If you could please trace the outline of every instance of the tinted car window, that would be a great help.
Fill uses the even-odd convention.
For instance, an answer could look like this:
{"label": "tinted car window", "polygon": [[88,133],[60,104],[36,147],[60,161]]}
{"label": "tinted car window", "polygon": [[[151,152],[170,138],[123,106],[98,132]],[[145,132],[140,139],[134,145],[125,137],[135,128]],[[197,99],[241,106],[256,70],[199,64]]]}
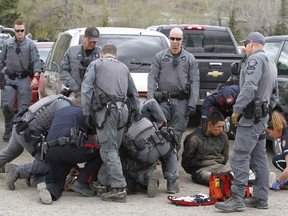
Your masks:
{"label": "tinted car window", "polygon": [[288,75],[288,43],[286,42],[279,57],[278,64],[277,62],[278,74],[281,75]]}
{"label": "tinted car window", "polygon": [[[183,44],[186,50],[192,53],[226,53],[235,53],[235,47],[232,40],[231,41],[231,37],[227,31],[223,31],[203,30],[183,30],[184,35]],[[168,37],[169,37],[169,34],[170,30],[164,29],[160,31]]]}
{"label": "tinted car window", "polygon": [[280,49],[282,42],[280,41],[278,42],[266,42],[264,48],[265,52],[269,57],[275,61],[276,61],[276,56],[278,52],[279,48]]}

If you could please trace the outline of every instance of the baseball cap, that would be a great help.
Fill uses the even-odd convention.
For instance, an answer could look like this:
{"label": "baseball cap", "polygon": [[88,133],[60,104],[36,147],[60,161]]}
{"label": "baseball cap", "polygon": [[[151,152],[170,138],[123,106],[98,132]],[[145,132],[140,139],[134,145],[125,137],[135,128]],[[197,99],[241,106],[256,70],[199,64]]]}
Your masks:
{"label": "baseball cap", "polygon": [[239,42],[242,43],[243,43],[251,41],[264,45],[265,43],[265,38],[261,33],[257,32],[252,32],[250,33],[249,33],[247,37],[243,40]]}
{"label": "baseball cap", "polygon": [[89,27],[87,28],[86,29],[84,35],[88,37],[89,42],[98,42],[99,36],[99,30],[95,27]]}

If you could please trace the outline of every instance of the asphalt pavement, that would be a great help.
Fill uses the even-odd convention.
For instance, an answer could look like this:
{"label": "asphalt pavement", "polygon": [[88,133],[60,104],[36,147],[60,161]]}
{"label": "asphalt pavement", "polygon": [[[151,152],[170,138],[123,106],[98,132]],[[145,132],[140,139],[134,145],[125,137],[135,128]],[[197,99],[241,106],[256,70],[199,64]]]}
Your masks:
{"label": "asphalt pavement", "polygon": [[[145,193],[140,193],[133,195],[128,195],[128,203],[117,203],[105,202],[97,197],[85,197],[73,192],[64,192],[61,198],[57,201],[52,203],[52,205],[43,205],[39,200],[36,188],[27,186],[25,180],[18,180],[16,183],[16,191],[11,191],[7,189],[5,181],[5,174],[0,174],[0,193],[2,197],[0,207],[0,216],[17,216],[50,215],[48,216],[59,215],[63,216],[67,215],[72,216],[77,215],[126,215],[157,215],[161,216],[167,215],[172,216],[179,215],[199,215],[203,216],[214,215],[219,215],[223,213],[216,209],[213,205],[209,206],[187,207],[174,205],[167,199],[166,186],[166,181],[162,178],[160,182],[159,192],[155,198],[148,198]],[[288,191],[283,190],[281,191],[270,191],[269,198],[269,209],[265,210],[261,210],[253,208],[247,208],[244,212],[228,213],[226,214],[243,215],[257,215],[261,214],[261,216],[268,215],[285,215],[288,211],[286,207],[288,199]],[[208,187],[193,183],[190,176],[186,174],[180,165],[181,157],[180,153],[178,165],[180,172],[180,184],[181,192],[175,195],[179,197],[188,196],[192,196],[199,193],[203,193],[208,195],[209,191]],[[34,159],[25,152],[19,157],[12,162],[16,164],[29,163]],[[5,148],[8,144],[2,141],[2,137],[4,130],[4,124],[2,112],[0,114],[0,149]],[[270,170],[276,172],[278,176],[280,172],[276,170],[271,163],[272,148],[269,147],[267,151],[270,164]],[[192,123],[187,129],[183,137],[195,129]],[[233,141],[230,141],[230,153],[233,147]],[[159,171],[162,167],[158,166]]]}

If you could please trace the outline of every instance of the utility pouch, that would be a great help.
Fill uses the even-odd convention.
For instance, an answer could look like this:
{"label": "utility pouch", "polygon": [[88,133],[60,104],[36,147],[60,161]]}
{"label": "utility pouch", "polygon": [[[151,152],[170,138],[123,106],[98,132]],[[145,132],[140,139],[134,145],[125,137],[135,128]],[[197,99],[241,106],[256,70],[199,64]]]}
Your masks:
{"label": "utility pouch", "polygon": [[103,93],[102,93],[99,95],[100,103],[102,106],[106,106],[108,103],[109,102],[111,101],[110,98]]}
{"label": "utility pouch", "polygon": [[154,99],[159,103],[163,102],[163,96],[162,92],[158,91],[157,90],[154,94]]}
{"label": "utility pouch", "polygon": [[255,107],[255,119],[260,119],[262,116],[262,102],[261,100],[256,98],[254,101]]}
{"label": "utility pouch", "polygon": [[5,74],[1,72],[0,73],[0,89],[4,89],[5,85],[6,85]]}
{"label": "utility pouch", "polygon": [[269,111],[270,108],[268,103],[266,102],[265,101],[262,105],[262,116],[263,118],[267,116],[267,114],[269,114],[270,109]]}
{"label": "utility pouch", "polygon": [[254,105],[254,101],[252,101],[252,103],[251,101],[243,111],[243,116],[247,119],[252,119],[254,116],[254,109],[255,111]]}

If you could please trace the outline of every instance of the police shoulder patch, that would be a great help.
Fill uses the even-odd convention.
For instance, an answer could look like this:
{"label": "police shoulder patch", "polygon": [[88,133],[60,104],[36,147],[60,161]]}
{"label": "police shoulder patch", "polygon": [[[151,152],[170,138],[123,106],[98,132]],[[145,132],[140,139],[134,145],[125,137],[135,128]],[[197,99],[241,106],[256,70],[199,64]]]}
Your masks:
{"label": "police shoulder patch", "polygon": [[282,143],[282,148],[285,148],[286,144],[286,140],[283,140]]}
{"label": "police shoulder patch", "polygon": [[248,66],[252,67],[256,65],[257,64],[257,60],[253,59],[251,59],[250,61],[249,59]]}

